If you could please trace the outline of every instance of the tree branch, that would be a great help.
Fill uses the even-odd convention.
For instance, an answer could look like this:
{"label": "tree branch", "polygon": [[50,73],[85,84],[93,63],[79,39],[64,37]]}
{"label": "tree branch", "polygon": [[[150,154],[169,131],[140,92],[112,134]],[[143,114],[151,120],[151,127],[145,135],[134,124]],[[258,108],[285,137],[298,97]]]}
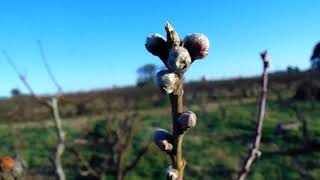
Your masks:
{"label": "tree branch", "polygon": [[2,51],[3,56],[4,56],[8,63],[12,68],[15,72],[25,87],[26,87],[30,94],[32,98],[36,100],[39,103],[51,109],[49,104],[47,102],[36,95],[31,86],[28,82],[24,75],[20,72],[12,58],[9,55],[6,51]]}
{"label": "tree branch", "polygon": [[81,154],[81,153],[77,151],[75,147],[71,146],[72,147],[68,147],[71,151],[72,152],[74,153],[77,158],[87,171],[89,174],[95,176],[95,177],[99,177],[99,173],[98,173],[92,168],[90,164]]}
{"label": "tree branch", "polygon": [[263,66],[262,85],[262,89],[260,98],[259,109],[257,119],[256,130],[253,145],[245,162],[242,167],[242,171],[239,175],[238,180],[245,180],[247,177],[250,171],[253,161],[261,156],[261,153],[259,149],[262,135],[262,129],[265,112],[266,101],[267,95],[268,73],[267,71],[269,66],[268,52],[266,51],[261,53],[261,57],[263,61]]}
{"label": "tree branch", "polygon": [[51,67],[50,67],[45,54],[43,46],[40,40],[38,40],[38,44],[40,52],[41,58],[44,64],[46,70],[52,82],[56,87],[58,92],[58,94],[62,94],[62,88],[56,79],[51,69]]}
{"label": "tree branch", "polygon": [[124,173],[125,175],[135,167],[136,167],[139,162],[141,159],[147,152],[149,148],[151,143],[148,143],[147,145],[138,152],[134,160],[125,168]]}
{"label": "tree branch", "polygon": [[62,164],[61,157],[64,152],[65,148],[65,132],[63,131],[62,124],[59,112],[58,103],[58,99],[54,97],[53,96],[51,103],[51,105],[53,113],[55,125],[57,137],[58,137],[58,142],[56,146],[55,159],[54,157],[55,170],[59,180],[65,180],[65,174],[63,170]]}

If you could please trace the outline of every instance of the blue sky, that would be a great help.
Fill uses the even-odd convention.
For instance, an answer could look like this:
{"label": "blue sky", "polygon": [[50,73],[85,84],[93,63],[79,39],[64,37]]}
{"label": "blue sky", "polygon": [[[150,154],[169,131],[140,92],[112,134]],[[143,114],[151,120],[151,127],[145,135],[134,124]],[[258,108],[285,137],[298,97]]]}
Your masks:
{"label": "blue sky", "polygon": [[[58,80],[63,87],[64,91],[77,91],[135,84],[137,77],[136,69],[147,63],[154,63],[161,65],[160,61],[146,51],[144,46],[146,34],[159,33],[165,35],[164,24],[167,20],[175,27],[181,37],[192,32],[201,32],[209,36],[210,44],[209,55],[206,59],[195,62],[185,76],[187,80],[198,79],[202,76],[213,79],[255,75],[261,73],[261,62],[258,54],[261,50],[268,49],[272,60],[271,70],[278,70],[285,69],[288,65],[297,66],[302,69],[308,68],[312,48],[320,39],[320,27],[319,0],[237,0],[199,0],[195,1],[171,0],[154,1],[150,0],[131,1],[95,0],[79,0],[75,1],[67,0],[1,0],[0,5],[0,49],[6,50],[16,62],[20,69],[26,76],[36,92],[42,94],[55,92],[55,88],[49,80],[40,58],[40,53],[36,41],[41,40],[45,50],[47,58]],[[16,75],[1,54],[0,59],[0,96],[7,96],[12,88],[18,88],[26,92]]]}

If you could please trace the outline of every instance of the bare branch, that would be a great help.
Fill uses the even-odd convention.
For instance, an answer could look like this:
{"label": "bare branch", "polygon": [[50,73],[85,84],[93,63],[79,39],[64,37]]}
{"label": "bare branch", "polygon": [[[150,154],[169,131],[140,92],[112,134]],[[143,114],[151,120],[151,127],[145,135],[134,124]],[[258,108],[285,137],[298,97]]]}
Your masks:
{"label": "bare branch", "polygon": [[46,70],[51,80],[56,87],[59,95],[60,94],[62,93],[62,88],[56,79],[53,73],[45,55],[44,49],[42,44],[40,40],[38,40],[38,44],[40,52],[41,58],[44,64]]}
{"label": "bare branch", "polygon": [[[185,165],[186,167],[186,162],[183,157],[182,148],[183,140],[185,133],[186,129],[180,124],[178,119],[182,115],[183,111],[183,84],[184,74],[195,59],[202,59],[208,54],[209,42],[208,38],[204,35],[199,33],[194,33],[191,35],[186,37],[182,43],[178,34],[173,27],[168,22],[165,24],[165,28],[167,35],[167,45],[170,49],[169,51],[169,55],[167,60],[163,60],[164,64],[168,69],[168,71],[161,71],[157,74],[160,83],[159,84],[161,88],[169,95],[171,105],[172,127],[172,148],[169,153],[165,152],[170,156],[172,165],[167,172],[166,176],[180,180],[183,180]],[[157,47],[158,48],[162,46],[159,36],[158,37],[154,37],[154,39],[159,39],[158,44],[151,43],[146,46],[147,50],[153,54],[157,55],[161,53],[154,53],[157,51],[150,51],[151,47],[153,48]],[[158,144],[160,139],[154,138],[155,143]],[[187,121],[191,120],[195,118],[187,119]],[[150,40],[149,36],[146,41]],[[160,131],[155,131],[156,134]]]}
{"label": "bare branch", "polygon": [[45,100],[46,99],[41,99],[40,97],[35,94],[32,88],[26,79],[19,70],[14,62],[10,57],[6,51],[3,51],[2,53],[10,65],[14,70],[24,85],[28,90],[31,95],[32,99],[33,98],[41,104],[47,107],[52,113],[56,129],[56,133],[58,138],[58,142],[56,146],[55,158],[53,159],[55,168],[56,174],[59,180],[66,180],[62,165],[61,158],[61,157],[64,152],[65,146],[64,141],[65,143],[65,134],[62,127],[62,122],[60,116],[58,105],[58,99],[57,97],[53,97],[50,102]]}
{"label": "bare branch", "polygon": [[269,64],[268,53],[269,52],[265,51],[261,53],[261,57],[263,61],[263,66],[262,85],[262,89],[260,98],[259,109],[257,119],[256,130],[253,144],[248,156],[244,164],[243,164],[241,173],[239,175],[238,180],[245,180],[247,177],[250,171],[253,161],[261,156],[261,153],[259,149],[262,135],[262,129],[265,112],[266,101],[267,95],[268,73],[267,71],[269,66]]}
{"label": "bare branch", "polygon": [[85,169],[87,170],[88,174],[92,175],[96,177],[99,177],[99,173],[98,173],[92,168],[90,164],[81,154],[75,147],[71,146],[72,147],[68,147],[75,155],[80,162],[81,165],[84,166]]}
{"label": "bare branch", "polygon": [[135,168],[141,159],[147,152],[149,148],[151,143],[148,143],[147,145],[138,152],[134,160],[125,168],[124,173],[125,174],[126,174],[134,168]]}
{"label": "bare branch", "polygon": [[46,107],[51,109],[49,104],[43,99],[42,99],[36,95],[30,84],[28,82],[24,75],[20,72],[12,58],[9,55],[6,51],[2,51],[3,54],[8,63],[13,69],[25,87],[26,87],[30,94],[32,98],[33,98],[41,104],[46,106]]}
{"label": "bare branch", "polygon": [[55,158],[54,160],[56,173],[59,179],[60,180],[66,180],[62,165],[61,157],[64,152],[65,148],[65,143],[64,145],[65,139],[65,134],[62,128],[62,124],[59,112],[58,103],[58,99],[54,97],[53,97],[51,102],[51,106],[53,111],[54,119],[55,123],[56,133],[58,137],[58,143],[56,147]]}

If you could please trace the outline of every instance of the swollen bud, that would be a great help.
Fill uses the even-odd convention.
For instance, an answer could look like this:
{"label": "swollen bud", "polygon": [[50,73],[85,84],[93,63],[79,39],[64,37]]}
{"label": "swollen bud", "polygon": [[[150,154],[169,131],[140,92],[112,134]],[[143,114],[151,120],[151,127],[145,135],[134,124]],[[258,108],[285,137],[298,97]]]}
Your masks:
{"label": "swollen bud", "polygon": [[158,84],[161,88],[161,90],[168,94],[170,94],[176,89],[178,82],[179,84],[179,79],[177,75],[177,74],[171,72],[167,70],[162,70],[157,73],[157,82]]}
{"label": "swollen bud", "polygon": [[170,70],[171,70],[178,73],[184,73],[189,67],[191,63],[191,58],[189,53],[187,49],[181,46],[178,46],[174,47],[170,50],[169,57],[167,61],[167,64]]}
{"label": "swollen bud", "polygon": [[165,28],[167,35],[167,43],[170,48],[174,47],[175,46],[180,46],[181,42],[180,38],[178,34],[174,29],[172,25],[168,22],[165,23]]}
{"label": "swollen bud", "polygon": [[182,126],[180,127],[184,130],[197,126],[196,125],[197,118],[195,113],[191,111],[186,111],[188,112],[183,112],[178,118],[178,123]]}
{"label": "swollen bud", "polygon": [[162,60],[167,60],[169,53],[169,49],[167,46],[166,40],[159,34],[150,34],[149,36],[148,34],[146,41],[145,46],[148,51],[152,54],[159,57]]}
{"label": "swollen bud", "polygon": [[159,128],[154,131],[153,140],[156,145],[163,151],[166,152],[170,152],[173,148],[172,144],[173,140],[173,138],[171,134],[167,131]]}
{"label": "swollen bud", "polygon": [[208,54],[209,45],[209,41],[207,37],[204,34],[200,33],[194,33],[188,35],[184,38],[183,43],[184,47],[188,50],[192,59],[192,60],[201,59],[207,56]]}
{"label": "swollen bud", "polygon": [[172,168],[172,166],[169,166],[166,171],[166,179],[169,180],[178,180],[178,171],[177,170]]}

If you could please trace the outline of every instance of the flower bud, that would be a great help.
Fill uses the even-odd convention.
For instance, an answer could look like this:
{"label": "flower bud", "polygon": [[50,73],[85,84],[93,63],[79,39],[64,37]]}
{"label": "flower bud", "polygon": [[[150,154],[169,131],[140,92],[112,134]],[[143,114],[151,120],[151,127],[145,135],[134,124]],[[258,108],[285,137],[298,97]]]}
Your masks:
{"label": "flower bud", "polygon": [[188,35],[184,38],[183,43],[184,47],[188,50],[192,59],[192,60],[201,59],[207,56],[208,54],[209,45],[209,41],[207,37],[204,34],[200,33],[194,33]]}
{"label": "flower bud", "polygon": [[169,180],[178,180],[178,171],[177,170],[172,168],[172,166],[169,166],[166,171],[166,179]]}
{"label": "flower bud", "polygon": [[167,33],[167,43],[170,48],[174,47],[175,46],[179,46],[181,45],[181,41],[179,36],[177,32],[174,29],[172,25],[168,22],[166,22],[165,25],[165,29]]}
{"label": "flower bud", "polygon": [[178,123],[182,126],[180,127],[184,130],[197,126],[196,125],[197,118],[195,113],[191,111],[186,111],[188,112],[183,112],[178,118]]}
{"label": "flower bud", "polygon": [[170,94],[175,90],[177,85],[179,81],[178,75],[167,70],[162,70],[157,73],[157,82],[160,87],[161,87],[161,90],[168,94]]}
{"label": "flower bud", "polygon": [[169,57],[167,61],[167,64],[170,70],[171,70],[178,73],[184,73],[189,67],[191,63],[191,58],[187,49],[181,46],[177,46],[175,47],[174,47],[170,50]]}
{"label": "flower bud", "polygon": [[169,53],[169,49],[167,46],[166,40],[159,34],[150,34],[149,36],[148,34],[146,41],[145,46],[148,51],[152,54],[159,57],[162,60],[167,60]]}
{"label": "flower bud", "polygon": [[172,144],[173,138],[171,134],[167,131],[159,128],[155,130],[153,137],[154,142],[162,151],[166,152],[170,152],[173,148]]}

